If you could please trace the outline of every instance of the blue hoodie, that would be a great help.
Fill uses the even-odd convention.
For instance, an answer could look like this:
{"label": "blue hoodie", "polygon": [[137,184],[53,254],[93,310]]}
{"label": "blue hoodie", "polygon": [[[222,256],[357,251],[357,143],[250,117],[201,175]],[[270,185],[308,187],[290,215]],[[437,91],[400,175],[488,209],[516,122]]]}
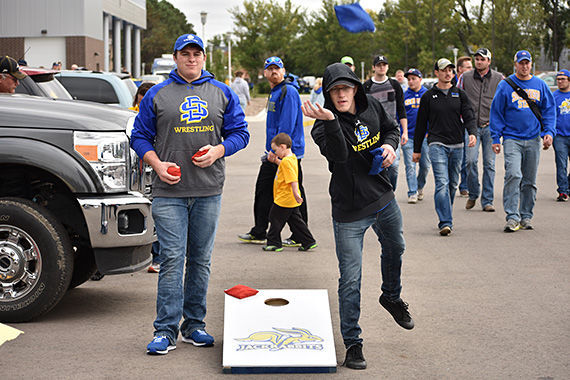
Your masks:
{"label": "blue hoodie", "polygon": [[225,176],[225,163],[223,158],[216,160],[210,167],[200,168],[193,164],[191,158],[202,146],[223,144],[227,157],[244,148],[249,143],[249,134],[245,117],[237,96],[228,86],[214,79],[213,75],[203,69],[199,79],[188,83],[177,74],[176,70],[172,70],[167,80],[150,88],[140,103],[139,112],[135,120],[131,137],[131,146],[141,159],[149,150],[154,150],[161,160],[176,163],[181,169],[182,177],[180,182],[175,185],[169,185],[163,182],[154,173],[153,178],[153,196],[176,197],[192,197],[217,195],[221,193]]}
{"label": "blue hoodie", "polygon": [[549,88],[543,80],[534,76],[528,80],[519,80],[514,73],[510,78],[523,89],[526,91],[530,99],[537,102],[541,111],[544,125],[544,131],[541,131],[540,123],[528,105],[515,91],[507,82],[503,80],[499,84],[491,105],[490,118],[490,130],[493,141],[493,144],[499,144],[501,138],[505,139],[528,140],[535,138],[539,136],[543,137],[547,134],[555,136],[555,122],[556,118],[554,100],[552,93]]}
{"label": "blue hoodie", "polygon": [[[286,133],[292,138],[292,151],[299,159],[303,158],[305,149],[305,141],[303,125],[303,117],[301,109],[301,101],[297,90],[292,84],[288,84],[284,81],[271,89],[267,107],[266,132],[266,144],[265,149],[267,152],[271,151],[271,140],[279,133]],[[287,84],[286,94],[281,101],[281,93]]]}
{"label": "blue hoodie", "polygon": [[556,121],[557,135],[569,137],[570,135],[570,91],[564,92],[560,90],[556,90],[553,95],[555,99],[556,109]]}

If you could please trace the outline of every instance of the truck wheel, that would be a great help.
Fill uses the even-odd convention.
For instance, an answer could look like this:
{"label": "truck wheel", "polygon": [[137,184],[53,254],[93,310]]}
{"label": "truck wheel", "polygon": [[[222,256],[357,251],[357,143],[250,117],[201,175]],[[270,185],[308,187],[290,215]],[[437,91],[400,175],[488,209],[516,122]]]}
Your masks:
{"label": "truck wheel", "polygon": [[73,268],[73,250],[66,230],[48,210],[28,200],[13,198],[1,198],[0,203],[0,322],[22,322],[30,320],[52,309],[62,298],[69,286]]}

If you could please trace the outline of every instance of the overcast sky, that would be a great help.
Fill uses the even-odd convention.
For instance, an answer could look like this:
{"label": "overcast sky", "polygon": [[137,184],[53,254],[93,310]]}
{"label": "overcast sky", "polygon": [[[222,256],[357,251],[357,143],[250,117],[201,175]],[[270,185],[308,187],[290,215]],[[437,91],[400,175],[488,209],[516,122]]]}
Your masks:
{"label": "overcast sky", "polygon": [[[189,22],[193,24],[196,32],[202,38],[202,28],[200,12],[204,11],[207,12],[207,19],[205,27],[206,38],[209,39],[213,36],[233,30],[233,20],[228,10],[229,8],[240,7],[244,0],[167,0],[173,5],[185,14]],[[309,10],[309,12],[315,11],[321,8],[322,0],[292,0],[293,4]],[[360,3],[364,9],[370,9],[376,11],[380,10],[384,1],[382,0],[361,0]],[[276,0],[282,4],[285,0]]]}

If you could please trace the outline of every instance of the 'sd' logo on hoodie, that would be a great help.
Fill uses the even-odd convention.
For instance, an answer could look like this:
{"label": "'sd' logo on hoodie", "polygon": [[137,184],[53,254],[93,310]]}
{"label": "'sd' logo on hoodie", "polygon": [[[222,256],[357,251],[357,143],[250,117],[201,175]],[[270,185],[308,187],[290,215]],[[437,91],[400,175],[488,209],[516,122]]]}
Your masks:
{"label": "'sd' logo on hoodie", "polygon": [[369,130],[367,126],[363,124],[358,120],[355,127],[355,134],[359,143],[368,138],[370,134]]}
{"label": "'sd' logo on hoodie", "polygon": [[181,103],[179,108],[181,121],[186,121],[187,124],[194,123],[198,122],[204,119],[208,116],[208,106],[206,101],[202,100],[199,96],[193,95],[194,96],[189,96],[184,99],[184,102]]}

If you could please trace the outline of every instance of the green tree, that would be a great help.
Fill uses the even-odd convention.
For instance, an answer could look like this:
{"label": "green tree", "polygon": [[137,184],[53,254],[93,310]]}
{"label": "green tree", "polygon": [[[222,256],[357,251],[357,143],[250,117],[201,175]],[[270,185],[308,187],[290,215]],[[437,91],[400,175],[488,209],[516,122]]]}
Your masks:
{"label": "green tree", "polygon": [[293,57],[297,54],[296,43],[305,25],[305,17],[300,7],[293,6],[290,0],[286,0],[284,4],[266,2],[262,0],[246,0],[243,4],[244,10],[242,11],[237,7],[229,10],[235,20],[233,33],[238,39],[233,54],[237,60],[249,73],[252,80],[257,81],[257,75],[262,69],[263,62],[268,56],[277,55],[284,60],[288,71],[292,71]]}
{"label": "green tree", "polygon": [[[227,77],[227,40],[224,35],[220,34],[215,36],[207,42],[210,50],[207,52],[212,56],[207,58],[207,70],[214,75],[216,79],[223,82]],[[237,63],[234,60],[233,64]]]}
{"label": "green tree", "polygon": [[384,53],[388,58],[392,72],[399,68],[417,67],[426,77],[432,72],[435,60],[442,57],[453,58],[452,47],[460,46],[458,37],[454,30],[454,26],[458,21],[458,15],[450,11],[455,4],[454,0],[423,0],[419,1],[407,0],[400,0],[399,2],[387,1],[381,14],[383,21],[380,26],[380,39],[384,47]]}
{"label": "green tree", "polygon": [[166,0],[161,1],[157,0],[147,0],[146,4],[147,16],[147,29],[142,31],[141,52],[141,60],[146,63],[146,67],[150,67],[154,59],[165,53],[171,53],[173,49],[174,43],[177,37],[186,33],[195,33],[192,24],[188,23],[185,15]]}
{"label": "green tree", "polygon": [[[331,0],[323,0],[321,9],[311,14],[304,35],[299,38],[297,49],[299,53],[294,58],[294,62],[300,73],[321,76],[326,66],[335,62],[339,62],[342,57],[347,55],[352,57],[357,67],[356,73],[360,74],[360,62],[365,62],[365,67],[369,68],[371,64],[373,55],[379,51],[381,44],[376,40],[377,32],[351,33],[342,28],[339,24],[334,11],[334,5],[341,4],[337,1]],[[372,15],[372,17],[377,19],[377,15]],[[341,3],[350,2],[345,0]]]}
{"label": "green tree", "polygon": [[548,53],[550,54],[553,61],[559,61],[560,55],[566,44],[568,31],[570,24],[570,9],[568,5],[568,1],[560,0],[540,0],[540,3],[544,11],[544,21],[548,29],[543,38],[543,45]]}

